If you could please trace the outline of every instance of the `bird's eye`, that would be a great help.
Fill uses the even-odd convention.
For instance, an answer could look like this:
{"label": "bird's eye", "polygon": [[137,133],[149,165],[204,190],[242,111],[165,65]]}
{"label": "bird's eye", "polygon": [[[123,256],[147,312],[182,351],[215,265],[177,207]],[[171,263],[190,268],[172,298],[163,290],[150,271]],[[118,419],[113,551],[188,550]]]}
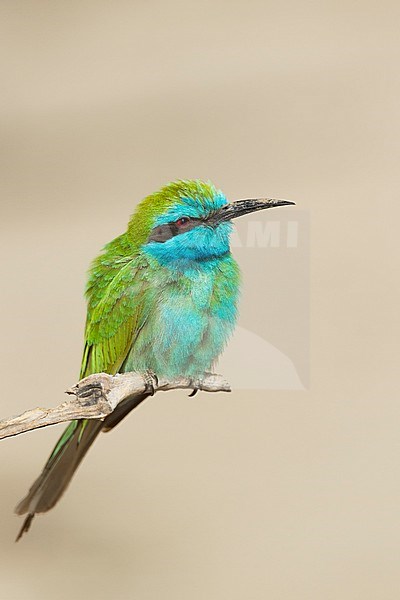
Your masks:
{"label": "bird's eye", "polygon": [[183,227],[189,223],[190,222],[190,218],[185,216],[180,218],[176,221],[176,225],[179,227]]}

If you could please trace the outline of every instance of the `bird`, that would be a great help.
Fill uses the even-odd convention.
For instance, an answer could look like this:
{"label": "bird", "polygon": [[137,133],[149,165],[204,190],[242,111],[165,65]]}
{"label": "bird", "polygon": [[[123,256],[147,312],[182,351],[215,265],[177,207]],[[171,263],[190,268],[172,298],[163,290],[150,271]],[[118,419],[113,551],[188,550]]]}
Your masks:
{"label": "bird", "polygon": [[14,511],[19,515],[27,514],[16,540],[28,531],[35,515],[50,510],[57,502],[69,484],[75,471],[100,432],[112,430],[126,415],[154,392],[152,382],[157,376],[165,378],[186,377],[199,381],[205,372],[211,371],[233,332],[237,318],[240,283],[239,267],[229,250],[233,219],[252,212],[295,203],[289,201],[260,198],[228,202],[226,196],[210,182],[196,179],[171,182],[142,200],[129,220],[126,232],[109,242],[90,266],[85,293],[87,304],[87,314],[80,378],[102,371],[111,375],[133,371],[146,374],[149,385],[141,395],[121,402],[104,420],[72,420],[53,449],[41,473]]}

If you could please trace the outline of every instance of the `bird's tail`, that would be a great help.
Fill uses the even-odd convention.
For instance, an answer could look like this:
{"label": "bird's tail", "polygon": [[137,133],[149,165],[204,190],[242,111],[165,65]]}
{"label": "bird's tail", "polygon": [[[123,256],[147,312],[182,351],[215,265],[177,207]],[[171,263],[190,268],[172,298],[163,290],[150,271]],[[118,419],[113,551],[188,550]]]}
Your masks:
{"label": "bird's tail", "polygon": [[48,511],[53,507],[62,495],[71,480],[74,473],[91,445],[101,430],[104,424],[102,420],[74,420],[68,426],[60,438],[52,452],[42,472],[33,484],[25,498],[20,501],[14,512],[20,515],[28,513],[16,540],[20,539],[23,534],[28,531],[35,514]]}

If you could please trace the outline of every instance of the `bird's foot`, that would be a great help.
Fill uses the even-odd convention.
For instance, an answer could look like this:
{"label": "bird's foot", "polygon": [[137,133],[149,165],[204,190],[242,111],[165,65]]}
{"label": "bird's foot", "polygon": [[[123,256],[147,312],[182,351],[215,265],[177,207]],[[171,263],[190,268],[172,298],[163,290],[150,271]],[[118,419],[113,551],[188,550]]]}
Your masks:
{"label": "bird's foot", "polygon": [[145,382],[145,392],[148,393],[152,396],[154,395],[159,382],[158,378],[154,372],[150,370],[146,370],[144,374],[143,373],[143,378]]}
{"label": "bird's foot", "polygon": [[78,388],[76,392],[76,396],[82,401],[83,399],[85,405],[97,404],[100,398],[104,396],[104,392],[103,387],[101,383],[95,384],[88,384]]}
{"label": "bird's foot", "polygon": [[193,378],[190,379],[190,386],[192,390],[188,396],[189,397],[194,397],[202,388],[202,383],[203,379],[207,376],[206,372],[203,377]]}
{"label": "bird's foot", "polygon": [[194,378],[190,380],[192,391],[189,395],[190,398],[196,395],[198,391],[214,391],[231,391],[230,385],[221,375],[215,374],[209,372],[205,372],[202,377]]}

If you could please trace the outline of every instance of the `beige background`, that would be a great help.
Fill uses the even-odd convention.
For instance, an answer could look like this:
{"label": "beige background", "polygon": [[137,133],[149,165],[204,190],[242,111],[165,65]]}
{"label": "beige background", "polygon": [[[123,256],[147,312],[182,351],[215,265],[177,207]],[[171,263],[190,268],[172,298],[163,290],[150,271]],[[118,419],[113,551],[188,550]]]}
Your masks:
{"label": "beige background", "polygon": [[[8,415],[35,405],[60,402],[63,390],[77,379],[85,311],[82,295],[86,265],[104,243],[122,231],[137,200],[177,176],[210,178],[232,198],[264,194],[293,199],[311,215],[311,383],[309,391],[237,391],[228,396],[198,396],[194,401],[179,393],[151,400],[112,434],[101,438],[82,466],[65,498],[53,512],[37,519],[29,535],[15,546],[13,539],[21,522],[11,510],[39,471],[59,432],[52,428],[1,443],[0,599],[167,599],[398,600],[400,580],[400,404],[398,391],[399,287],[398,267],[399,175],[399,4],[395,2],[318,1],[92,2],[3,1],[0,6],[2,139],[1,176],[1,414]],[[260,297],[273,295],[267,272],[256,281],[247,277],[246,287],[262,317]]]}

